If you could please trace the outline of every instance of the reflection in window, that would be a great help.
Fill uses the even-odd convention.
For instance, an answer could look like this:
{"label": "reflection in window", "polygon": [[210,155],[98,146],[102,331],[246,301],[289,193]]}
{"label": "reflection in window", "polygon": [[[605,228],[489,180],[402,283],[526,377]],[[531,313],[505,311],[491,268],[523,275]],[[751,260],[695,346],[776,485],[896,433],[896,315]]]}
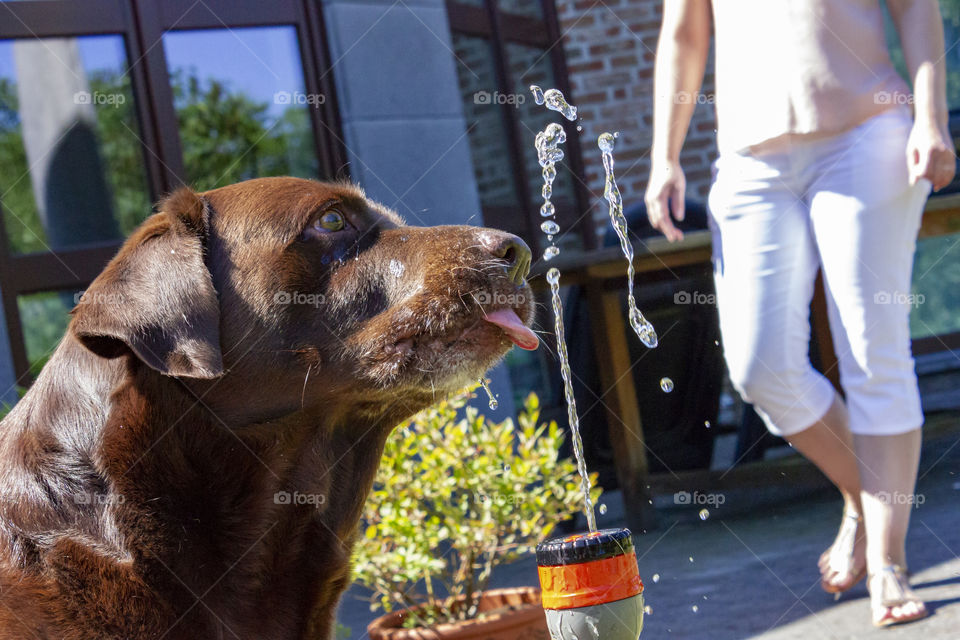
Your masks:
{"label": "reflection in window", "polygon": [[10,249],[16,253],[69,249],[118,240],[135,227],[150,211],[137,122],[122,37],[111,35],[0,41],[0,197]]}
{"label": "reflection in window", "polygon": [[537,19],[543,21],[543,14],[541,0],[497,0],[497,7],[499,11],[515,15],[519,15]]}
{"label": "reflection in window", "polygon": [[317,107],[325,101],[325,96],[306,94],[295,30],[292,26],[169,32],[163,38],[172,86],[187,179],[197,189],[208,189],[255,177],[286,175],[317,177],[318,163],[308,109]]}
{"label": "reflection in window", "polygon": [[[467,127],[474,170],[483,207],[509,207],[518,208],[519,202],[515,186],[515,180],[508,150],[506,132],[497,88],[491,43],[485,39],[453,32],[452,38],[456,56],[458,77]],[[522,219],[517,219],[517,229],[523,230]],[[517,217],[522,218],[522,214],[517,211]]]}
{"label": "reflection in window", "polygon": [[960,232],[918,240],[914,266],[912,291],[914,295],[910,300],[916,303],[911,311],[911,338],[916,339],[936,335],[943,335],[960,331]]}
{"label": "reflection in window", "polygon": [[26,351],[31,374],[37,376],[65,333],[70,318],[69,312],[79,300],[80,292],[49,291],[35,294],[19,296],[17,301],[22,323]]}

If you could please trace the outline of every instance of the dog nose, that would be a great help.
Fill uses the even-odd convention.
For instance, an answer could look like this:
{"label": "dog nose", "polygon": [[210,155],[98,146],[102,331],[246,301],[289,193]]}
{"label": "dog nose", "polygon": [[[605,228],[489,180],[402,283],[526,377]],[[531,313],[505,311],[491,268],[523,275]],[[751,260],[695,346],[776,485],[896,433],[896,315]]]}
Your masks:
{"label": "dog nose", "polygon": [[516,284],[522,284],[530,270],[532,255],[531,250],[523,240],[516,236],[507,232],[492,230],[484,230],[479,237],[481,245],[492,255],[505,261],[506,265],[508,278]]}

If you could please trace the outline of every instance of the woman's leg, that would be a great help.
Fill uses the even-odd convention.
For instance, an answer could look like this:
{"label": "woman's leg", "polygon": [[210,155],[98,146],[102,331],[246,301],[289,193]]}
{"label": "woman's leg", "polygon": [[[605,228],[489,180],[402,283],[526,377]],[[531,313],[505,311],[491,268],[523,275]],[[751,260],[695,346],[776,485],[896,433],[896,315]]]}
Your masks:
{"label": "woman's leg", "polygon": [[[846,513],[834,544],[820,558],[825,587],[836,592],[850,587],[864,573],[864,541],[860,526],[860,481],[844,405],[825,378],[812,369],[808,357],[809,337],[809,306],[819,262],[813,242],[807,206],[798,196],[805,188],[778,170],[776,155],[771,161],[736,155],[722,158],[710,198],[718,304],[725,354],[732,382],[744,398],[753,401],[771,432],[783,436],[827,475],[844,497]],[[781,164],[791,166],[788,158]]]}
{"label": "woman's leg", "polygon": [[818,564],[822,575],[822,587],[833,594],[846,591],[863,578],[866,571],[866,538],[864,532],[861,501],[861,476],[856,456],[853,437],[849,429],[846,408],[840,396],[835,396],[833,403],[825,415],[809,428],[786,438],[791,445],[819,468],[840,491],[844,501],[844,512],[840,527],[833,543],[821,556]]}
{"label": "woman's leg", "polygon": [[[929,184],[908,186],[904,151],[910,126],[909,118],[893,113],[873,119],[835,141],[834,153],[824,153],[822,173],[815,183],[811,203],[811,219],[824,270],[825,287],[832,330],[862,484],[861,500],[867,537],[867,558],[870,575],[879,576],[877,584],[871,583],[875,617],[913,617],[923,612],[922,605],[909,590],[904,573],[890,570],[891,565],[905,566],[904,547],[919,456],[922,415],[910,347],[909,321],[911,274],[916,234]],[[896,593],[901,606],[883,606]]]}

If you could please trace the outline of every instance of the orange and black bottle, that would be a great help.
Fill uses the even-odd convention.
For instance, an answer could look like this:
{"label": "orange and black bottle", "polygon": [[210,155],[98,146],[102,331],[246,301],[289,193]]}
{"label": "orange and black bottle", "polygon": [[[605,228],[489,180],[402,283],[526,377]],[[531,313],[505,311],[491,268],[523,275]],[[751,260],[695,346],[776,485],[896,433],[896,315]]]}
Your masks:
{"label": "orange and black bottle", "polygon": [[642,631],[644,609],[643,588],[630,531],[625,529],[609,529],[554,538],[539,544],[536,551],[543,603],[552,640],[636,640]]}

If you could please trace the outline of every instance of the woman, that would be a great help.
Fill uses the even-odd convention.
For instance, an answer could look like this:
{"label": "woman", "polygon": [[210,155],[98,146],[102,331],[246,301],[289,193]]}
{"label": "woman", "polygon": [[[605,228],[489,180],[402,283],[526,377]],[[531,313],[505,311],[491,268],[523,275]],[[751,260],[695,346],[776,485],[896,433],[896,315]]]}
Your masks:
{"label": "woman", "polygon": [[[709,198],[720,322],[731,380],[744,398],[756,405],[768,428],[813,461],[841,491],[846,506],[836,540],[820,559],[823,589],[840,594],[868,575],[873,623],[881,627],[926,617],[927,609],[908,584],[905,541],[920,453],[922,416],[910,348],[908,321],[912,259],[923,206],[930,190],[945,187],[954,176],[954,154],[947,126],[943,30],[936,0],[887,0],[913,84],[912,94],[893,68],[886,46],[880,0],[809,0],[805,2],[666,0],[656,63],[652,167],[646,198],[651,224],[672,241],[683,238],[672,219],[682,220],[685,179],[678,160],[705,68],[714,23],[719,157]],[[809,307],[817,271],[821,268],[845,401],[808,362]]]}

